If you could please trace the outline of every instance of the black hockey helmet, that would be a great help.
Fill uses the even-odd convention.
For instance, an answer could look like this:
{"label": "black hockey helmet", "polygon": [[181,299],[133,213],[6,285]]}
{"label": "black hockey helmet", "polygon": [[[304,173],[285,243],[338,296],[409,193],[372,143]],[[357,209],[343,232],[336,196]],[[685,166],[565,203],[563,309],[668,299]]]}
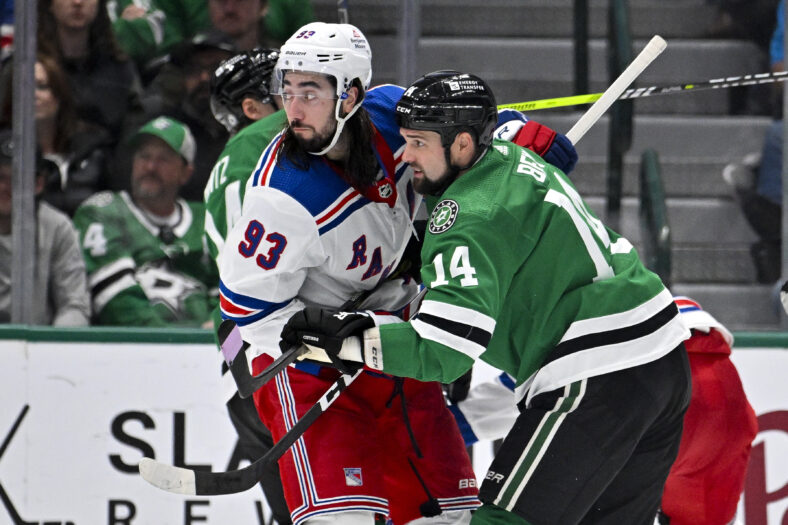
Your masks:
{"label": "black hockey helmet", "polygon": [[240,105],[245,97],[252,97],[265,104],[273,104],[272,94],[270,90],[272,74],[280,53],[277,49],[263,48],[256,48],[250,51],[243,52],[222,62],[214,72],[211,79],[211,110],[215,119],[219,122],[231,133],[236,132],[247,119],[243,113]]}
{"label": "black hockey helmet", "polygon": [[444,148],[450,147],[458,133],[464,131],[472,131],[479,151],[477,155],[481,155],[491,143],[497,120],[497,105],[492,91],[482,79],[474,75],[451,70],[442,70],[430,73],[415,81],[405,92],[396,106],[396,116],[398,125],[403,128],[433,131],[440,133]]}

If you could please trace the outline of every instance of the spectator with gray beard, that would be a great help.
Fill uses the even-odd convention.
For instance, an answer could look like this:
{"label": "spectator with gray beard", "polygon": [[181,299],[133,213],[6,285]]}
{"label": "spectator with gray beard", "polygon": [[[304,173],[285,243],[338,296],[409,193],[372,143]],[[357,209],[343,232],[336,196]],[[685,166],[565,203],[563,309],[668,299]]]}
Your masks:
{"label": "spectator with gray beard", "polygon": [[101,192],[86,200],[75,213],[74,221],[79,233],[87,268],[95,319],[98,324],[137,326],[183,326],[198,327],[210,324],[210,315],[217,302],[216,283],[218,279],[214,265],[204,248],[203,239],[204,205],[178,198],[178,192],[191,176],[196,147],[191,132],[183,123],[166,117],[159,117],[145,124],[134,137],[131,182],[131,192]]}

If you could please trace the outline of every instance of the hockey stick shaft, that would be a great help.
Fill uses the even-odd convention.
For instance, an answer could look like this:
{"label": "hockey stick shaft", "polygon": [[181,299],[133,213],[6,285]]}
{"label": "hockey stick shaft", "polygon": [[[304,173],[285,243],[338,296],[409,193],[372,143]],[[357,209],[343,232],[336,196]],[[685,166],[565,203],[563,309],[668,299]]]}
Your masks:
{"label": "hockey stick shaft", "polygon": [[353,381],[363,372],[361,368],[353,374],[342,375],[323,395],[267,453],[243,469],[224,472],[212,472],[200,471],[164,464],[150,458],[143,458],[139,464],[139,470],[142,477],[149,483],[160,489],[178,494],[207,496],[237,493],[250,489],[261,479],[268,463],[277,461],[326,410]]}
{"label": "hockey stick shaft", "polygon": [[268,366],[261,374],[254,376],[250,373],[249,367],[246,357],[246,351],[250,345],[242,339],[240,331],[235,323],[231,320],[224,320],[217,331],[221,350],[233,376],[240,398],[248,398],[272,378],[296,360],[303,351],[299,348],[295,347],[283,353]]}
{"label": "hockey stick shaft", "polygon": [[[629,88],[620,95],[617,100],[636,99],[694,91],[700,91],[781,82],[788,80],[788,71],[775,72],[741,75],[743,76],[724,77],[695,83],[644,87],[640,88]],[[586,104],[595,102],[601,97],[602,93],[588,94],[537,100],[499,105],[497,109],[513,109],[519,111],[530,111]]]}
{"label": "hockey stick shaft", "polygon": [[594,104],[589,108],[566,134],[567,138],[575,145],[584,135],[621,95],[628,87],[666,48],[667,44],[660,36],[655,35],[638,55],[616,79]]}

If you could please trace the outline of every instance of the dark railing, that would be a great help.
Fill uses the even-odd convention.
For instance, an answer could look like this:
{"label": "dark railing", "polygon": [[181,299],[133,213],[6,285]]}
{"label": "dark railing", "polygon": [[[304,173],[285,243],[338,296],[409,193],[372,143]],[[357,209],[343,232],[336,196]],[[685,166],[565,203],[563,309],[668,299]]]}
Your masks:
{"label": "dark railing", "polygon": [[647,267],[659,275],[664,283],[669,287],[671,280],[671,231],[668,221],[664,189],[661,177],[661,170],[658,155],[653,149],[647,149],[642,153],[640,168],[640,202],[639,211],[641,236],[643,245],[642,252],[643,260]]}
{"label": "dark railing", "polygon": [[[633,127],[633,104],[630,100],[614,102],[610,110],[610,119],[608,149],[607,195],[607,223],[613,230],[620,230],[620,218],[624,156],[631,146]],[[626,0],[609,0],[608,18],[608,63],[609,79],[611,84],[633,60],[628,7]]]}
{"label": "dark railing", "polygon": [[574,0],[574,14],[573,18],[574,38],[574,93],[578,95],[589,93],[589,72],[588,68],[589,48],[588,42],[589,38],[589,11],[588,0]]}

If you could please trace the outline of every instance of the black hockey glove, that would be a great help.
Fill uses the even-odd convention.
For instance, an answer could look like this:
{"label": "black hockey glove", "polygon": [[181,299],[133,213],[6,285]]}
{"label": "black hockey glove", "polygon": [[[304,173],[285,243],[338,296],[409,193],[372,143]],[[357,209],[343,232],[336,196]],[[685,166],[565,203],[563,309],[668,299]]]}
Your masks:
{"label": "black hockey glove", "polygon": [[472,368],[454,381],[443,385],[444,392],[448,400],[453,404],[455,404],[466,399],[470,389],[472,378],[472,373],[473,369]]}
{"label": "black hockey glove", "polygon": [[362,332],[375,326],[373,318],[365,312],[343,312],[315,307],[308,307],[289,318],[281,333],[280,349],[284,352],[293,346],[305,345],[309,350],[299,358],[318,362],[324,365],[331,366],[346,374],[355,372],[364,362]]}

